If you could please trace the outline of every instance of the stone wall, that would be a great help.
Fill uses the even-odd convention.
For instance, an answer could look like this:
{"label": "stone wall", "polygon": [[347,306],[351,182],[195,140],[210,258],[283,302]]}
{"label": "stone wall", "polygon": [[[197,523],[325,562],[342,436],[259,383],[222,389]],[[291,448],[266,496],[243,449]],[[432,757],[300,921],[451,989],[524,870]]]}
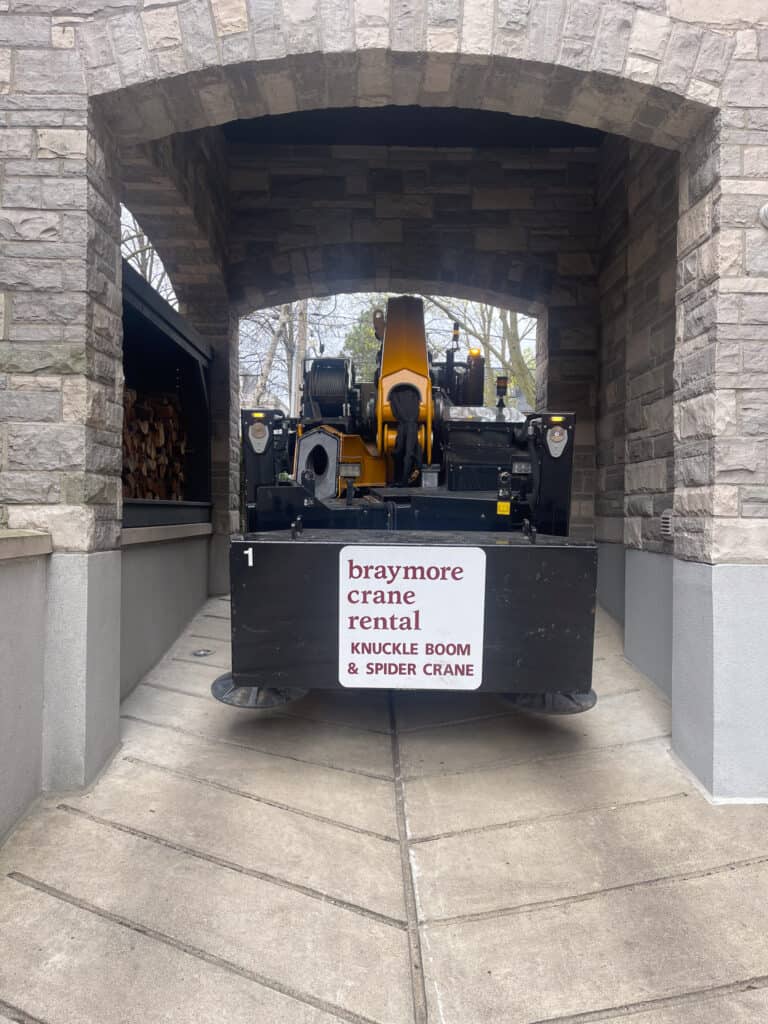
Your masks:
{"label": "stone wall", "polygon": [[735,108],[722,112],[683,153],[678,242],[678,315],[675,354],[675,507],[679,517],[675,546],[677,557],[712,562],[765,562],[768,552],[768,368],[765,337],[768,318],[768,235],[758,216],[768,197],[768,105],[760,84],[768,85],[768,64],[759,63],[755,32],[741,33],[737,79],[744,90],[729,90]]}
{"label": "stone wall", "polygon": [[627,319],[625,373],[625,468],[624,539],[626,546],[671,553],[671,543],[660,536],[660,513],[672,508],[674,483],[672,418],[673,366],[675,322],[677,176],[677,153],[663,153],[632,143],[629,148],[627,175],[628,229],[627,262]]}
{"label": "stone wall", "polygon": [[598,189],[600,336],[596,441],[597,492],[595,510],[596,537],[600,541],[618,543],[623,541],[625,439],[627,300],[627,253],[628,231],[627,186],[628,140],[610,136],[603,145],[600,156]]}
{"label": "stone wall", "polygon": [[[234,455],[232,324],[219,273],[229,259],[226,201],[212,201],[210,185],[221,180],[223,165],[217,125],[236,118],[331,106],[418,103],[498,110],[569,120],[684,151],[692,173],[684,178],[681,300],[689,310],[684,342],[709,308],[718,320],[723,384],[732,384],[738,371],[756,387],[732,387],[728,398],[739,426],[715,446],[699,425],[716,399],[690,393],[680,418],[679,533],[701,538],[678,546],[685,557],[730,557],[747,539],[762,544],[768,469],[751,439],[761,437],[761,355],[746,337],[762,315],[760,197],[768,188],[762,154],[766,65],[755,25],[706,5],[697,17],[683,0],[601,4],[535,0],[515,8],[471,0],[447,9],[420,2],[374,15],[343,0],[293,10],[293,5],[255,6],[243,0],[186,0],[147,6],[137,0],[7,0],[0,35],[0,111],[5,122],[0,199],[6,260],[0,271],[4,324],[0,355],[7,411],[0,429],[0,516],[16,525],[51,525],[58,549],[83,550],[115,546],[120,513],[116,490],[119,306],[116,249],[116,199],[121,189],[155,230],[186,310],[218,340],[216,415],[219,528],[224,533],[231,522]],[[668,496],[662,480],[666,455],[648,455],[648,417],[668,415],[647,390],[627,410],[643,415],[632,441],[638,460],[629,482],[631,542],[656,543],[648,525]],[[588,363],[594,378],[595,355],[566,346],[567,357],[549,368],[549,385],[567,405],[594,405],[586,383]],[[533,290],[523,277],[548,261],[526,258],[526,266],[499,281],[497,258],[474,247],[473,259],[500,291]],[[700,237],[711,242],[700,251],[703,263],[729,280],[704,299],[708,269],[692,271],[689,258]],[[378,240],[367,250],[399,248],[400,269],[407,278],[422,247]],[[553,303],[548,316],[550,347],[569,330]],[[617,471],[605,463],[604,513],[618,494]],[[728,324],[738,333],[737,372],[725,367]],[[292,287],[306,287],[316,268],[298,264]],[[680,353],[681,373],[708,357],[689,349]],[[357,232],[397,230],[382,221],[359,219]],[[724,111],[708,144],[703,129],[719,106]],[[577,490],[586,503],[593,484],[580,475]],[[703,466],[720,462],[708,484],[702,483]],[[725,523],[710,522],[716,501]]]}
{"label": "stone wall", "polygon": [[602,147],[600,169],[601,272],[600,277],[601,331],[598,413],[596,532],[599,541],[622,542],[629,547],[671,553],[671,543],[660,536],[660,514],[673,505],[674,483],[672,413],[676,262],[677,155],[612,137]]}

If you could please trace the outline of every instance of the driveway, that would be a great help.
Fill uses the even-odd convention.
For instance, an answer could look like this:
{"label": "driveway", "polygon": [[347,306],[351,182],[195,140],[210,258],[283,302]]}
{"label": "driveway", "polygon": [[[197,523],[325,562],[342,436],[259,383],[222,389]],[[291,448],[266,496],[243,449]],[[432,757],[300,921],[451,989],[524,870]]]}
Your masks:
{"label": "driveway", "polygon": [[315,693],[281,712],[260,715],[219,705],[208,695],[211,680],[228,667],[228,601],[214,598],[123,706],[123,746],[90,792],[44,800],[0,850],[0,1021],[54,1024],[337,1024],[507,1024],[604,1021],[638,1024],[750,1024],[768,1019],[768,807],[712,807],[669,753],[669,707],[650,683],[622,658],[619,627],[604,614],[598,620],[594,683],[601,697],[596,710],[569,720],[522,718],[492,694]]}

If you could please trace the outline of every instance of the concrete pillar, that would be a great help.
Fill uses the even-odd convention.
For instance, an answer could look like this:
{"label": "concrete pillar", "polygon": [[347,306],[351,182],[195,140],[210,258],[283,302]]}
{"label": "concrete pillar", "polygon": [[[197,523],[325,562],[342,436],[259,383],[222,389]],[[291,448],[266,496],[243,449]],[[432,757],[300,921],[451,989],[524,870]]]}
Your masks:
{"label": "concrete pillar", "polygon": [[[768,197],[768,173],[749,142],[748,111],[735,110],[718,115],[683,154],[680,195],[678,316],[675,358],[675,530],[673,688],[673,745],[678,754],[717,798],[768,799],[768,759],[765,739],[768,728],[768,631],[764,622],[768,605],[768,366],[765,337],[768,326],[768,235],[758,216]],[[738,105],[765,104],[757,76],[740,85]]]}

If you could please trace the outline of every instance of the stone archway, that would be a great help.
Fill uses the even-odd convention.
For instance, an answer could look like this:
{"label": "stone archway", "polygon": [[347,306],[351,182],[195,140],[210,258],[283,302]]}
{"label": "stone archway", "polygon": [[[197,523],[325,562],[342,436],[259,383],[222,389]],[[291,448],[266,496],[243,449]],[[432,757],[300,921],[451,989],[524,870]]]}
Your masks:
{"label": "stone archway", "polygon": [[[185,196],[174,216],[185,243],[157,234],[161,254],[189,286],[187,308],[223,346],[230,313],[200,285],[229,265],[229,234],[211,203],[199,201],[216,181],[218,127],[234,119],[326,108],[407,105],[493,110],[584,125],[632,140],[625,154],[627,208],[633,214],[653,190],[652,168],[639,157],[637,146],[651,144],[681,153],[674,362],[675,448],[675,610],[694,607],[704,573],[710,621],[727,622],[712,594],[747,562],[767,594],[764,566],[768,529],[755,488],[765,488],[762,357],[754,331],[768,320],[757,210],[768,197],[768,184],[760,152],[766,77],[752,29],[676,0],[673,18],[633,3],[490,4],[475,0],[436,9],[424,0],[390,12],[327,2],[279,8],[237,0],[195,0],[142,9],[125,2],[88,4],[76,15],[41,13],[22,45],[25,57],[0,70],[14,111],[3,153],[8,162],[3,179],[4,230],[20,248],[1,286],[4,304],[3,368],[12,383],[30,372],[85,400],[62,401],[60,418],[45,425],[46,450],[59,453],[50,465],[29,446],[30,426],[14,418],[4,429],[4,472],[18,475],[5,487],[3,522],[53,529],[57,566],[77,557],[81,567],[112,558],[119,532],[114,423],[109,417],[119,392],[119,366],[114,341],[120,314],[116,215],[120,176],[137,191],[147,155]],[[768,787],[765,776],[720,756],[720,720],[749,727],[726,697],[712,703],[727,649],[721,638],[705,658],[692,629],[674,640],[678,749],[710,787],[722,793]],[[234,460],[231,368],[222,367],[217,390],[224,537]],[[593,301],[611,316],[611,337],[619,342],[624,329],[639,338],[648,327],[637,303],[633,323],[612,302],[614,254],[606,239]],[[626,235],[623,259],[629,296],[632,281],[659,294],[655,276],[641,274],[655,232],[652,215],[639,236]],[[661,510],[636,515],[623,494],[624,543],[642,548],[647,521]],[[96,743],[66,782],[90,775],[109,739]],[[185,160],[182,139],[164,139],[196,131],[200,160]],[[635,471],[640,496],[654,493],[653,468]],[[709,695],[709,716],[687,715],[704,685]],[[30,459],[51,484],[44,500],[32,484]],[[634,373],[613,358],[605,363],[627,385]],[[36,247],[53,241],[69,245],[66,259]],[[100,645],[85,618],[82,651]],[[609,408],[611,424],[626,422],[627,404]],[[612,380],[602,378],[605,402],[618,402]],[[83,488],[62,488],[65,474],[82,477]],[[271,290],[274,295],[292,293],[299,278]],[[652,448],[642,464],[670,459]],[[411,280],[412,270],[389,275],[390,282]],[[760,684],[753,665],[744,667],[753,688]],[[21,223],[19,208],[39,215]],[[153,211],[142,214],[151,236]],[[62,639],[52,626],[52,650]]]}

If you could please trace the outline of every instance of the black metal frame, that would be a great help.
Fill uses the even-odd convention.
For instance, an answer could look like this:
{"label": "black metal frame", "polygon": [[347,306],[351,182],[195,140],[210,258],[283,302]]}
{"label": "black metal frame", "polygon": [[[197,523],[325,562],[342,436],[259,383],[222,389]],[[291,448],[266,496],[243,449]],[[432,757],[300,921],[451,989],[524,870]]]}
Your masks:
{"label": "black metal frame", "polygon": [[140,323],[145,323],[155,336],[160,334],[166,342],[192,360],[197,369],[199,385],[204,407],[201,411],[204,421],[199,427],[199,435],[205,439],[201,444],[203,451],[195,467],[197,500],[174,501],[135,499],[126,499],[123,503],[123,528],[130,528],[207,522],[211,521],[211,421],[209,391],[209,370],[212,359],[212,347],[124,260],[122,270],[124,318],[128,316]]}
{"label": "black metal frame", "polygon": [[595,544],[542,536],[534,546],[521,533],[501,536],[495,533],[328,530],[307,530],[295,536],[286,530],[233,537],[230,549],[232,628],[232,682],[236,686],[318,689],[340,689],[338,665],[339,550],[350,545],[476,546],[486,551],[485,627],[482,690],[509,693],[585,692],[591,689],[597,562]]}

